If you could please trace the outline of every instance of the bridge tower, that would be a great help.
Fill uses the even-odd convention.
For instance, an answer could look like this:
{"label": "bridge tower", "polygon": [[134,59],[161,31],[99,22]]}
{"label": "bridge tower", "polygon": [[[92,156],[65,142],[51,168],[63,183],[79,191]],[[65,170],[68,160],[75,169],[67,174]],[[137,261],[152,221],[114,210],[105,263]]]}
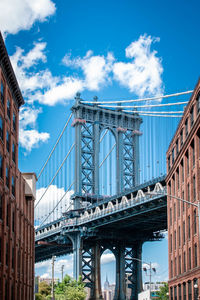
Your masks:
{"label": "bridge tower", "polygon": [[[94,96],[94,104],[84,104],[78,92],[72,110],[74,118],[73,124],[75,131],[75,183],[74,194],[72,198],[74,203],[74,217],[78,216],[83,202],[88,201],[94,204],[96,200],[101,197],[99,189],[99,166],[100,136],[102,131],[106,129],[110,130],[115,137],[116,147],[116,179],[117,195],[118,195],[132,188],[139,183],[139,143],[140,127],[142,120],[137,113],[126,113],[120,109],[114,110],[99,107],[95,102],[99,99]],[[133,256],[141,259],[141,244],[134,245],[127,253],[126,246],[126,241],[123,242],[115,240],[113,244],[104,241],[94,239],[94,242],[89,242],[84,238],[85,232],[75,232],[69,236],[73,243],[74,267],[74,276],[77,280],[81,274],[90,290],[90,300],[102,299],[100,279],[100,258],[102,253],[101,249],[105,247],[115,249],[114,254],[116,258],[116,283],[115,300],[125,300],[125,273],[129,272],[130,282],[135,282],[132,287],[132,294],[135,296],[130,299],[136,299],[137,290],[136,286],[141,286],[141,279],[140,264],[136,263],[132,260]]]}

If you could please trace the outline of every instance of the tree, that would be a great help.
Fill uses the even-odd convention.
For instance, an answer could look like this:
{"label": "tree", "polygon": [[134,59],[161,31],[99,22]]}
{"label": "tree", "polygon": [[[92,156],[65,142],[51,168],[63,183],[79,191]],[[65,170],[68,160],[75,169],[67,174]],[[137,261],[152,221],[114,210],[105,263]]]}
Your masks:
{"label": "tree", "polygon": [[170,299],[169,298],[168,294],[169,296],[169,290],[168,283],[164,283],[164,284],[165,285],[160,287],[160,291],[158,291],[158,293],[159,299],[166,300]]}
{"label": "tree", "polygon": [[47,282],[43,281],[39,283],[39,294],[41,294],[41,295],[46,297],[47,296],[51,294],[51,288],[49,284]]}
{"label": "tree", "polygon": [[62,282],[59,282],[55,287],[55,291],[56,299],[61,300],[59,299],[68,300],[84,300],[86,297],[86,292],[84,288],[84,285],[80,276],[78,281],[72,279],[69,275],[65,275],[65,276]]}

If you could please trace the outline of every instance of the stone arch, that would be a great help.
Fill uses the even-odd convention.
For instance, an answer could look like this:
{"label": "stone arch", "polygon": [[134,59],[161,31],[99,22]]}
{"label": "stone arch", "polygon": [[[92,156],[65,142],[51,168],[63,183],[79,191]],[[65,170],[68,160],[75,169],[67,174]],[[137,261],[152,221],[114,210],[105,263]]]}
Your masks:
{"label": "stone arch", "polygon": [[159,182],[157,184],[156,182],[153,192],[155,193],[159,193],[157,192],[163,191],[164,188],[163,187],[161,183]]}

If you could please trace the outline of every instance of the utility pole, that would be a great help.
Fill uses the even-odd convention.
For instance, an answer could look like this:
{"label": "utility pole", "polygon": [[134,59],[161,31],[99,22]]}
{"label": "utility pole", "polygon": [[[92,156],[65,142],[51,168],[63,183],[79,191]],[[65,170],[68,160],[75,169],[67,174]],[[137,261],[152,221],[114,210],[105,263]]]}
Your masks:
{"label": "utility pole", "polygon": [[56,256],[52,256],[52,300],[55,300],[54,289],[54,265],[56,258]]}
{"label": "utility pole", "polygon": [[61,275],[62,281],[63,283],[63,275],[64,265],[62,265],[61,268],[61,273],[62,277]]}

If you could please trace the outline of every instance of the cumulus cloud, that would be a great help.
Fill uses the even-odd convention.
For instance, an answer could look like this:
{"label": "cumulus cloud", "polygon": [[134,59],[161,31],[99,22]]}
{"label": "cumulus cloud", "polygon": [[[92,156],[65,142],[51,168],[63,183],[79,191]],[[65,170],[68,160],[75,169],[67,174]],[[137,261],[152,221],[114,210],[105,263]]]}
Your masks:
{"label": "cumulus cloud", "polygon": [[0,27],[4,35],[11,34],[15,34],[21,30],[27,30],[31,28],[36,21],[43,22],[47,20],[49,16],[53,15],[56,9],[55,4],[50,0],[7,0],[5,1],[0,1]]}
{"label": "cumulus cloud", "polygon": [[[61,268],[63,264],[64,266],[64,274],[68,274],[68,275],[72,276],[73,262],[73,260],[72,255],[68,255],[66,258],[66,256],[64,257],[56,258],[54,266],[55,278],[60,278],[61,276]],[[41,278],[51,278],[52,274],[52,268],[51,261],[49,260],[41,262],[35,264],[35,270],[36,276],[39,274],[41,274]]]}
{"label": "cumulus cloud", "polygon": [[35,220],[44,220],[55,207],[56,203],[55,203],[57,198],[58,202],[62,197],[62,200],[54,211],[49,217],[46,221],[46,223],[50,222],[55,216],[56,214],[56,218],[60,218],[61,217],[63,212],[64,212],[69,208],[71,203],[70,198],[74,192],[75,191],[71,190],[66,193],[66,190],[62,187],[60,188],[55,185],[51,185],[45,194],[43,193],[46,191],[46,187],[43,187],[39,189],[37,189],[36,194],[36,204],[41,199],[40,203],[35,210]]}
{"label": "cumulus cloud", "polygon": [[104,264],[105,264],[115,261],[115,257],[113,253],[103,253],[101,257],[101,263]]}
{"label": "cumulus cloud", "polygon": [[131,62],[118,62],[114,63],[113,69],[114,77],[121,85],[128,88],[132,92],[133,92],[140,97],[144,96],[145,94],[150,95],[162,94],[162,81],[161,77],[163,70],[161,59],[157,57],[157,51],[151,51],[151,44],[159,41],[159,38],[154,38],[146,35],[142,35],[138,40],[133,42],[125,49],[126,57],[132,60]]}
{"label": "cumulus cloud", "polygon": [[19,134],[19,144],[29,152],[40,144],[40,142],[46,142],[49,138],[50,137],[49,133],[45,132],[39,132],[35,129],[34,128],[36,125],[36,121],[39,113],[43,112],[42,111],[41,109],[37,109],[29,107],[22,107],[20,111],[19,119],[20,123]]}
{"label": "cumulus cloud", "polygon": [[63,59],[63,63],[67,66],[78,68],[81,68],[83,72],[84,76],[83,84],[84,88],[88,89],[89,90],[96,90],[98,91],[101,87],[105,85],[110,81],[110,77],[109,75],[112,69],[112,65],[114,60],[114,55],[113,57],[112,53],[108,53],[106,57],[104,56],[99,56],[101,55],[94,56],[92,51],[90,49],[83,58],[79,57],[71,59],[70,55],[67,54]]}

